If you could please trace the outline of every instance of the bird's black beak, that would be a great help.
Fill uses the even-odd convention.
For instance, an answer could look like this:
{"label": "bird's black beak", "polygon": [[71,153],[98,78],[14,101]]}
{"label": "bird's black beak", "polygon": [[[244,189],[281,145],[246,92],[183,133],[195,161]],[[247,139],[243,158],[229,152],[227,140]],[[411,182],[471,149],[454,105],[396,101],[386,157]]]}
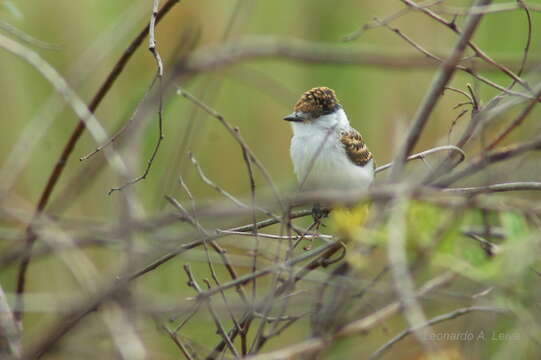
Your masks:
{"label": "bird's black beak", "polygon": [[304,119],[303,118],[298,112],[294,112],[290,114],[283,118],[284,120],[294,122],[303,122]]}

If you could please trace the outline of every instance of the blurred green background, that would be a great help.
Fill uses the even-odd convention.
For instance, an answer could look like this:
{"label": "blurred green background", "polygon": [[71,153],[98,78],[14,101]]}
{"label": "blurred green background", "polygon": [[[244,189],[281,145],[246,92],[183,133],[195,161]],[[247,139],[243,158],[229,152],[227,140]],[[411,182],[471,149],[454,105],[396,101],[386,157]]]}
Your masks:
{"label": "blurred green background", "polygon": [[[282,189],[294,189],[295,181],[289,157],[290,127],[282,120],[305,89],[327,85],[335,90],[353,124],[363,135],[379,166],[390,161],[426,91],[437,67],[420,69],[354,65],[312,64],[277,58],[244,62],[191,77],[178,83],[217,110],[231,124],[239,127],[246,141]],[[197,38],[196,48],[216,46],[252,35],[291,37],[353,49],[360,48],[390,57],[421,56],[406,42],[384,27],[372,29],[353,42],[344,43],[341,39],[376,17],[383,18],[403,8],[400,1],[339,0],[260,1],[254,0],[182,0],[156,29],[158,46],[168,72],[179,55],[182,39]],[[152,1],[121,1],[69,0],[27,2],[2,0],[0,4],[0,19],[43,41],[56,45],[57,49],[33,48],[62,74],[84,100],[89,101],[131,40],[149,20]],[[198,201],[217,199],[219,195],[200,181],[187,157],[192,151],[208,177],[235,196],[249,195],[248,178],[238,145],[217,121],[180,96],[171,96],[164,100],[164,141],[147,179],[131,187],[141,200],[141,212],[151,216],[168,207],[163,195],[185,198],[177,181],[181,174]],[[107,196],[107,191],[121,181],[108,166],[101,167],[104,155],[100,154],[85,162],[79,162],[78,158],[93,150],[97,144],[86,132],[77,145],[47,209],[47,214],[85,221],[116,221],[121,203],[118,194]],[[0,54],[0,164],[4,164],[27,125],[51,114],[55,102],[62,104],[49,84],[27,63],[2,50]],[[29,154],[29,161],[16,177],[8,195],[2,200],[6,206],[31,214],[54,164],[78,119],[70,109],[63,105],[51,126]],[[152,81],[156,68],[145,42],[138,50],[95,114],[110,134],[127,121]],[[487,15],[474,38],[476,43],[495,59],[520,61],[527,35],[524,11],[517,11]],[[423,14],[411,12],[391,23],[431,52],[447,55],[458,37]],[[29,292],[67,292],[77,290],[60,261],[41,259],[32,264],[29,275]],[[465,99],[454,93],[446,93],[439,103],[416,149],[420,151],[438,144],[446,144],[450,125],[461,111],[452,108]],[[179,259],[164,266],[140,284],[146,294],[192,294],[186,287]],[[143,122],[140,147],[134,164],[133,175],[140,174],[152,152],[157,136],[157,116],[155,111]],[[177,351],[165,335],[153,330],[151,322],[144,325],[154,358],[174,358]],[[29,331],[28,341],[45,329],[55,317],[45,314],[30,314],[25,323]],[[115,255],[106,251],[90,250],[89,254],[102,271],[116,268]],[[541,59],[541,43],[538,36],[541,23],[540,13],[533,13],[533,38],[530,51],[531,59]],[[118,143],[124,155],[132,154],[140,138],[136,133],[126,133]],[[518,139],[540,129],[535,120],[538,110],[514,136]],[[7,292],[13,291],[15,272],[10,268],[0,273],[0,281]],[[463,90],[474,79],[458,72],[451,84]],[[208,327],[191,328],[190,336],[200,342],[209,334]],[[24,227],[21,222],[4,220],[5,233],[16,233]],[[495,72],[482,72],[490,79],[505,86],[511,82],[508,78]],[[496,91],[480,84],[480,98],[489,99]],[[85,327],[79,335],[100,338],[100,334]],[[276,347],[295,341],[287,336],[269,346]],[[451,6],[467,6],[470,1],[446,1]],[[257,176],[259,191],[267,191],[263,177]],[[467,122],[467,117],[459,121],[454,134]],[[528,70],[534,69],[530,60]]]}

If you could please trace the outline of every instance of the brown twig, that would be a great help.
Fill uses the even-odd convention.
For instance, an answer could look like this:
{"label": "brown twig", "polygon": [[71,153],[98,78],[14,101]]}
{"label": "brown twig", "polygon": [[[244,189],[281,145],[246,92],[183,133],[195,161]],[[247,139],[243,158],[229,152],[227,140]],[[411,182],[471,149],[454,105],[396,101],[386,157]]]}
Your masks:
{"label": "brown twig", "polygon": [[[253,235],[255,239],[255,243],[253,248],[252,271],[254,273],[257,269],[257,261],[260,249],[260,240],[257,227],[255,225],[257,221],[256,212],[256,184],[253,170],[252,166],[252,162],[248,153],[246,149],[242,148],[242,154],[245,165],[246,165],[249,181],[251,197],[252,218],[252,222],[254,225]],[[252,302],[255,302],[256,297],[257,293],[257,281],[254,277],[252,285]],[[246,353],[246,346],[243,347],[243,355],[247,354]],[[237,127],[234,130],[240,135],[240,131]],[[243,337],[243,345],[246,341]]]}
{"label": "brown twig", "polygon": [[[60,156],[55,165],[40,196],[35,212],[35,218],[44,210],[48,203],[51,195],[62,173],[67,162],[73,151],[75,146],[85,129],[85,122],[80,120],[67,141]],[[94,113],[117,79],[124,69],[126,65],[142,42],[148,33],[149,27],[148,24],[135,38],[121,56],[88,106],[88,110],[92,113]],[[36,234],[32,230],[31,222],[26,229],[27,237],[26,242],[28,255],[22,260],[18,271],[16,292],[19,299],[25,291],[26,273],[31,259],[29,254],[34,243],[37,238]],[[159,12],[155,21],[159,22],[180,0],[168,0]],[[23,310],[20,306],[15,318],[20,321],[22,318]],[[21,305],[20,298],[17,302]]]}
{"label": "brown twig", "polygon": [[287,267],[291,267],[310,258],[317,256],[336,246],[334,243],[329,243],[321,246],[313,250],[307,252],[295,258],[283,263],[280,263],[240,277],[235,280],[225,284],[220,287],[214,288],[205,292],[198,293],[198,299],[204,299],[210,297],[218,292],[250,282],[254,279],[280,270]]}
{"label": "brown twig", "polygon": [[[201,226],[195,215],[196,213],[194,200],[188,188],[184,185],[187,194],[192,201],[193,213],[192,217],[177,200],[167,195],[166,199],[182,213],[187,217],[189,222],[200,232],[206,237],[210,234]],[[237,279],[238,275],[227,255],[225,250],[213,241],[209,241],[210,245],[221,258],[223,263],[233,280]],[[218,278],[213,262],[210,257],[208,250],[207,243],[205,241],[203,245],[211,275],[218,287],[220,287],[221,283]],[[221,294],[224,302],[233,322],[237,326],[239,326],[230,308],[225,295],[222,290]],[[242,301],[247,305],[247,300],[245,292],[241,286],[237,286],[236,289]]]}
{"label": "brown twig", "polygon": [[232,201],[233,203],[242,208],[249,208],[249,206],[215,183],[206,176],[198,162],[195,158],[192,153],[189,153],[188,156],[195,168],[197,173],[203,182],[211,187],[216,190],[219,194]]}
{"label": "brown twig", "polygon": [[158,90],[159,94],[158,109],[158,129],[159,131],[158,138],[153,151],[142,174],[142,175],[128,181],[119,187],[114,187],[109,190],[108,195],[110,195],[115,191],[121,191],[128,186],[135,184],[140,181],[145,180],[149,173],[164,137],[163,128],[163,82],[164,68],[161,57],[157,49],[157,44],[155,38],[155,27],[159,9],[160,0],[153,0],[153,6],[148,30],[149,32],[148,39],[149,37],[149,43],[148,48],[155,59],[157,67],[156,78],[151,82],[154,84],[157,78],[159,88]]}
{"label": "brown twig", "polygon": [[497,162],[504,161],[530,151],[541,150],[541,138],[539,137],[531,141],[510,146],[498,150],[494,150],[483,155],[477,157],[470,162],[470,164],[463,169],[453,174],[450,174],[440,179],[434,183],[434,186],[441,187],[447,187],[457,181],[466,177],[474,174]]}
{"label": "brown twig", "polygon": [[[473,50],[476,55],[487,63],[497,68],[512,79],[516,81],[523,86],[526,90],[531,91],[531,89],[526,81],[525,81],[515,74],[506,66],[495,61],[491,58],[474,43],[469,39],[467,39],[467,45]],[[466,26],[464,30],[458,28],[454,20],[448,21],[444,19],[433,11],[427,8],[421,7],[412,0],[400,0],[405,4],[426,14],[433,19],[444,25],[451,30],[462,37],[467,30],[468,24]],[[490,5],[491,1],[486,2],[477,2],[471,7],[474,8],[481,7]],[[485,13],[473,13],[469,15],[469,19],[473,19],[476,17],[482,17]]]}
{"label": "brown twig", "polygon": [[[272,352],[257,355],[247,358],[250,360],[266,360],[294,358],[296,356],[301,354],[308,355],[323,349],[335,340],[368,331],[401,310],[401,302],[394,302],[367,316],[348,324],[331,337],[321,338],[312,338],[300,343]],[[416,296],[421,298],[431,292],[450,283],[454,277],[450,272],[444,274],[427,282],[417,291]]]}
{"label": "brown twig", "polygon": [[465,194],[484,194],[498,192],[523,191],[537,191],[541,190],[541,182],[512,182],[508,183],[494,184],[476,187],[472,187],[450,188],[443,189],[444,192],[452,193]]}
{"label": "brown twig", "polygon": [[[383,25],[389,24],[393,21],[403,16],[411,11],[411,7],[406,7],[388,16],[381,20],[374,21],[371,23],[364,24],[361,28],[343,37],[341,41],[352,41],[357,39],[363,34],[367,31],[372,29],[377,28]],[[435,0],[431,1],[428,1],[422,4],[417,5],[420,7],[431,7],[440,3],[445,0]]]}
{"label": "brown twig", "polygon": [[195,360],[191,355],[189,350],[188,350],[186,346],[174,331],[170,330],[167,326],[163,325],[162,324],[162,329],[167,333],[178,348],[187,360]]}
{"label": "brown twig", "polygon": [[[156,75],[159,83],[159,88],[158,113],[157,111],[158,119],[158,138],[156,142],[152,153],[150,157],[147,161],[146,167],[141,175],[126,182],[122,185],[118,187],[114,187],[109,190],[107,194],[110,195],[116,191],[121,191],[127,187],[134,184],[146,179],[150,171],[155,159],[161,144],[164,138],[163,127],[163,93],[162,76]],[[162,69],[157,71],[163,71]]]}
{"label": "brown twig", "polygon": [[[391,181],[396,181],[403,171],[405,161],[420,137],[423,129],[438,100],[447,84],[456,70],[456,66],[460,60],[483,15],[473,15],[468,18],[466,26],[455,46],[451,54],[442,64],[437,74],[433,80],[432,84],[414,118],[413,123],[404,142],[400,148],[394,159],[394,164],[390,174]],[[490,0],[479,0],[474,4],[483,5],[491,2]],[[408,2],[410,0],[402,0]]]}
{"label": "brown twig", "polygon": [[[291,289],[291,285],[305,277],[310,272],[318,268],[324,264],[324,260],[336,253],[340,249],[343,247],[338,243],[334,243],[334,246],[330,248],[320,256],[312,260],[292,276],[292,281],[282,283],[275,291],[259,302],[259,304],[255,306],[253,310],[251,309],[245,313],[241,321],[241,326],[247,328],[255,316],[255,312],[266,308],[269,300],[281,295]],[[226,344],[223,341],[215,347],[211,354],[206,357],[207,360],[214,359],[217,354],[222,351]],[[231,339],[234,339],[239,333],[235,327],[229,333]]]}
{"label": "brown twig", "polygon": [[119,138],[132,124],[136,118],[140,110],[140,108],[145,102],[155,84],[157,78],[156,75],[145,93],[145,94],[128,120],[123,124],[121,128],[114,133],[108,140],[101,145],[97,146],[93,151],[79,158],[80,161],[85,161],[91,158],[98,153],[104,150],[108,146],[116,142]]}
{"label": "brown twig", "polygon": [[[512,85],[506,88],[485,77],[478,74],[473,68],[462,65],[458,63],[455,66],[457,69],[467,73],[474,78],[502,92],[507,95],[511,95],[516,96],[527,98],[531,98],[530,94],[525,94],[520,92],[512,91]],[[430,59],[432,59],[441,64],[444,60],[440,57],[434,54],[427,50],[422,46],[409,37],[397,28],[392,27],[387,24],[382,23],[382,25],[392,31],[407,42],[409,44],[418,51]],[[513,80],[514,84],[517,80]],[[378,18],[376,21],[380,21]],[[450,87],[444,87],[447,89]],[[465,59],[459,60],[461,61]]]}
{"label": "brown twig", "polygon": [[[219,318],[212,305],[210,298],[206,298],[205,301],[208,309],[217,327],[219,333],[226,342],[229,348],[235,356],[236,358],[240,357],[235,347],[224,328]],[[194,288],[199,296],[203,291],[196,281],[189,264],[185,264],[184,269],[189,279],[188,284],[189,286]],[[210,291],[211,288],[210,284],[206,279],[205,281]]]}
{"label": "brown twig", "polygon": [[[271,36],[252,36],[245,38],[206,48],[196,50],[186,58],[186,61],[178,66],[177,70],[194,74],[217,70],[250,60],[280,59],[312,64],[332,64],[346,66],[355,66],[362,65],[380,68],[403,69],[433,69],[439,66],[438,62],[425,56],[398,54],[391,54],[384,52],[351,47],[345,47],[341,45],[331,45],[323,43],[306,41],[289,37],[287,38]],[[519,67],[522,59],[502,59],[499,63],[506,67]],[[499,71],[493,65],[481,62],[475,66],[478,71]],[[540,62],[536,58],[533,62]],[[444,58],[443,54],[437,57]]]}
{"label": "brown twig", "polygon": [[474,14],[490,14],[513,11],[522,9],[526,9],[530,11],[541,12],[541,6],[523,2],[522,0],[515,3],[498,3],[489,5],[466,8],[453,7],[447,6],[442,6],[438,7],[438,11],[445,14],[454,15],[464,16]]}
{"label": "brown twig", "polygon": [[408,328],[390,340],[379,348],[371,355],[369,359],[372,360],[379,358],[385,352],[389,350],[392,346],[406,337],[410,334],[422,328],[428,327],[450,320],[455,319],[464,315],[474,312],[506,313],[509,312],[503,308],[483,306],[473,306],[471,307],[462,308],[432,318],[425,323],[421,324],[414,328]]}
{"label": "brown twig", "polygon": [[529,101],[527,105],[515,119],[503,130],[496,137],[492,142],[485,147],[485,150],[488,151],[492,150],[502,141],[515,129],[523,123],[533,109],[538,103],[539,100],[541,100],[541,86],[535,96],[534,100]]}
{"label": "brown twig", "polygon": [[242,151],[248,155],[250,160],[260,171],[271,188],[281,209],[285,209],[282,203],[281,196],[270,174],[260,160],[256,157],[254,153],[247,144],[238,131],[226,121],[224,117],[212,108],[195,97],[182,88],[178,87],[177,93],[189,100],[220,122],[232,136],[240,146]]}

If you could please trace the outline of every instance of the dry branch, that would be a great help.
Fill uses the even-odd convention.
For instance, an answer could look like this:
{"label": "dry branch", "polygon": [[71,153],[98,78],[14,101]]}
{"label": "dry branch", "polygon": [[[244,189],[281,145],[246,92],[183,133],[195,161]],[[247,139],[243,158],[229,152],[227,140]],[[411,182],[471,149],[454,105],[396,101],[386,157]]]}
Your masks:
{"label": "dry branch", "polygon": [[[357,66],[362,65],[388,69],[406,70],[411,69],[433,69],[439,66],[438,62],[425,56],[402,54],[392,54],[382,51],[375,51],[351,46],[333,45],[297,39],[271,36],[251,36],[241,40],[237,40],[214,46],[197,50],[188,56],[185,62],[178,65],[177,71],[195,73],[201,73],[213,71],[248,61],[259,60],[287,60],[313,64],[327,64]],[[520,66],[521,59],[501,58],[498,63],[511,68]],[[500,71],[486,62],[481,62],[475,66],[477,71]],[[531,63],[541,63],[540,59],[532,59]],[[445,59],[446,55],[435,55]]]}
{"label": "dry branch", "polygon": [[[362,334],[372,329],[402,309],[400,302],[394,302],[367,316],[352,322],[347,325],[330,338],[312,338],[300,343],[287,347],[283,349],[267,353],[257,355],[247,358],[250,360],[264,360],[287,359],[303,354],[308,355],[320,351],[333,342],[341,338]],[[416,297],[420,298],[439,288],[446,286],[454,279],[454,274],[446,273],[425,283],[416,294]]]}
{"label": "dry branch", "polygon": [[[399,178],[403,171],[405,161],[417,142],[436,104],[448,83],[456,70],[456,66],[462,57],[464,52],[470,41],[483,15],[472,15],[469,18],[465,27],[450,56],[442,64],[437,74],[433,80],[432,84],[415,116],[412,124],[405,141],[400,148],[394,159],[390,177],[391,181],[395,181]],[[484,5],[490,3],[490,0],[478,0],[474,5]]]}
{"label": "dry branch", "polygon": [[[84,121],[80,120],[75,129],[74,129],[53,169],[41,194],[35,212],[35,216],[39,215],[47,205],[50,197],[55,187],[76,144],[80,138],[86,127]],[[124,69],[126,65],[142,42],[147,35],[149,30],[148,24],[136,37],[124,52],[88,106],[88,112],[94,113],[117,79]],[[31,257],[25,257],[21,263],[18,276],[17,285],[17,293],[21,295],[24,294],[26,274]],[[156,20],[158,22],[164,17],[179,0],[169,0],[162,8],[157,15]],[[31,228],[30,223],[27,229],[27,241],[28,247],[27,252],[30,253],[32,246],[36,239],[36,237]],[[20,320],[22,316],[22,311],[15,316]]]}

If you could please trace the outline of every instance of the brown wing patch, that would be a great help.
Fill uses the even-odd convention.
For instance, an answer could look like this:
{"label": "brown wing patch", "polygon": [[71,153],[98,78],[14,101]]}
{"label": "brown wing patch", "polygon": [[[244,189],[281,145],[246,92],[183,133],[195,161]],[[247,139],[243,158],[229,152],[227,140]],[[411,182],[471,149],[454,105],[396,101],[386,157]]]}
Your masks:
{"label": "brown wing patch", "polygon": [[368,149],[360,133],[354,129],[348,131],[342,132],[340,140],[344,146],[346,153],[351,161],[355,164],[359,166],[363,166],[367,164],[373,157],[372,153]]}
{"label": "brown wing patch", "polygon": [[340,105],[335,93],[332,89],[325,87],[318,87],[306,91],[296,103],[294,110],[312,114],[313,117],[317,117],[321,115],[334,112]]}

